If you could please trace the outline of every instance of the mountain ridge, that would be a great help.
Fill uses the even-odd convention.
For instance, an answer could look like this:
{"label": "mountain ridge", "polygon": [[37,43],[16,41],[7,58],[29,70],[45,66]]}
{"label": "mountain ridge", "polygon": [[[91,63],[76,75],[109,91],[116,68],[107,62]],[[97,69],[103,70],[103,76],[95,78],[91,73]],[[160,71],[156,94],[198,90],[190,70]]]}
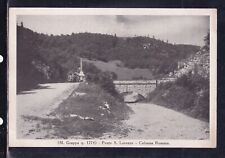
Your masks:
{"label": "mountain ridge", "polygon": [[[17,26],[17,71],[18,69],[17,78],[19,79],[18,83],[23,85],[27,83],[27,81],[31,82],[36,79],[35,83],[46,82],[58,82],[65,81],[67,77],[67,73],[73,71],[77,71],[79,64],[79,57],[86,58],[90,60],[96,60],[106,62],[115,60],[119,60],[123,63],[124,67],[132,69],[138,68],[143,69],[148,69],[154,74],[152,75],[167,74],[176,69],[178,61],[186,58],[198,51],[200,47],[191,45],[175,45],[167,42],[152,38],[139,36],[135,37],[127,37],[126,39],[112,35],[93,33],[73,33],[70,35],[58,35],[56,36],[52,35],[40,34],[22,26]],[[40,71],[37,67],[45,69]],[[39,66],[32,64],[39,63]]]}

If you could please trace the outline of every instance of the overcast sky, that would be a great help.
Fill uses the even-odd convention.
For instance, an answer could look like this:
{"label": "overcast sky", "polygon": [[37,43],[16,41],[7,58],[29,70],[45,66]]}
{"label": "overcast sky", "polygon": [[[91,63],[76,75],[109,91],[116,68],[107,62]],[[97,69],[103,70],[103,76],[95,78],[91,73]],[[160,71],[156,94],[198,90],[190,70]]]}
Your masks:
{"label": "overcast sky", "polygon": [[171,43],[184,44],[203,45],[203,39],[209,30],[209,16],[155,16],[145,15],[147,16],[139,15],[128,15],[130,16],[122,15],[82,15],[76,16],[60,15],[24,15],[22,16],[18,16],[17,22],[19,23],[23,22],[24,26],[36,32],[55,35],[64,34],[68,34],[82,32],[100,33],[107,34],[117,34],[117,36],[127,37],[130,36],[145,36],[149,35],[151,38],[153,35],[158,39],[167,40]]}

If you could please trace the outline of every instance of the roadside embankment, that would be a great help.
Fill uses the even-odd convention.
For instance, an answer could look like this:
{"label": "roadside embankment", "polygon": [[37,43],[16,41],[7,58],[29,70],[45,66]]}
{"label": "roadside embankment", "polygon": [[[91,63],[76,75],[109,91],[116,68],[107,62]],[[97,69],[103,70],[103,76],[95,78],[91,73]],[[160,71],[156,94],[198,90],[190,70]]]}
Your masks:
{"label": "roadside embankment", "polygon": [[51,115],[56,116],[54,117],[58,119],[50,120],[46,122],[53,125],[56,137],[71,138],[96,138],[102,136],[103,133],[108,132],[112,130],[116,131],[119,123],[123,120],[128,118],[129,112],[131,112],[130,108],[120,100],[114,97],[108,93],[103,90],[99,85],[93,84],[81,83],[77,89],[65,100],[58,107]]}
{"label": "roadside embankment", "polygon": [[169,83],[165,83],[160,85],[151,93],[149,95],[147,99],[148,102],[151,102],[174,110],[179,111],[188,115],[195,118],[206,121],[209,121],[209,81],[206,79],[197,74],[193,75],[194,74],[187,74],[177,79],[177,81]]}

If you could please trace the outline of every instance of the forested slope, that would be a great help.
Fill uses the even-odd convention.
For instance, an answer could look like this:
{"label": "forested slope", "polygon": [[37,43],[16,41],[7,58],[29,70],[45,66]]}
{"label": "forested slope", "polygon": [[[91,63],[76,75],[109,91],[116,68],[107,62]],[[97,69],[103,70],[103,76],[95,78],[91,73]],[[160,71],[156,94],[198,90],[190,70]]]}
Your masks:
{"label": "forested slope", "polygon": [[119,60],[123,63],[124,67],[131,68],[146,68],[152,71],[153,75],[166,74],[177,68],[177,61],[186,58],[199,50],[199,46],[185,45],[176,45],[156,39],[148,37],[118,37],[115,35],[111,35],[91,33],[73,33],[70,35],[48,35],[35,32],[22,26],[17,26],[17,73],[18,89],[22,89],[26,85],[31,87],[37,83],[54,81],[60,82],[66,80],[68,71],[76,71],[79,65],[79,56],[91,60],[98,60],[107,62],[114,60]]}

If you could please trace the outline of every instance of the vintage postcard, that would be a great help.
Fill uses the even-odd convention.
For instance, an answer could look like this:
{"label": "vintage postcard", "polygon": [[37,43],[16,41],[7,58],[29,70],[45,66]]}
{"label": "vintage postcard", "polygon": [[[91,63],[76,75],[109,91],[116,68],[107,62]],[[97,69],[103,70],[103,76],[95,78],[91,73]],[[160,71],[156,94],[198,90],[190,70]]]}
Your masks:
{"label": "vintage postcard", "polygon": [[153,148],[216,148],[217,104],[217,14],[216,9],[144,9],[88,8],[9,8],[8,53],[8,116],[9,121],[8,130],[9,147],[122,147]]}

